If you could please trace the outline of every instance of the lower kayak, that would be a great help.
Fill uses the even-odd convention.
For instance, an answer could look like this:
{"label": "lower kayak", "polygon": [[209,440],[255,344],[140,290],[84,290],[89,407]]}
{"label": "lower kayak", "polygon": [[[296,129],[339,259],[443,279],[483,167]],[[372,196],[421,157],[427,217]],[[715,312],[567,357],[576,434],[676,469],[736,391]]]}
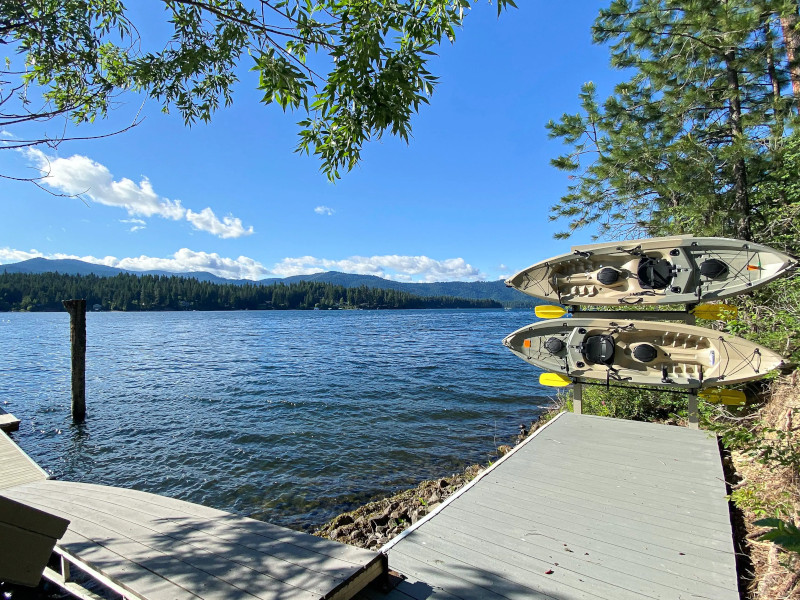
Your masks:
{"label": "lower kayak", "polygon": [[784,364],[783,358],[778,354],[747,340],[728,334],[690,325],[638,320],[612,321],[607,319],[570,318],[544,321],[521,328],[505,338],[502,343],[523,360],[544,370],[572,377],[647,385],[666,385],[687,388],[699,388],[733,384],[759,378]]}

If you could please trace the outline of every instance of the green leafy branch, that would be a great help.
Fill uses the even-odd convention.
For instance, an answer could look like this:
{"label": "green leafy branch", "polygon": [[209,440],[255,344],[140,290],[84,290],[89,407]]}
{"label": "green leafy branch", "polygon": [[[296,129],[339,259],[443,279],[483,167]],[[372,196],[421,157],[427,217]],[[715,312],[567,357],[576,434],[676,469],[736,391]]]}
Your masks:
{"label": "green leafy branch", "polygon": [[768,518],[755,521],[754,524],[761,527],[767,527],[772,528],[760,536],[758,540],[767,541],[771,541],[785,550],[796,553],[800,553],[800,529],[791,522],[782,520],[778,518]]}

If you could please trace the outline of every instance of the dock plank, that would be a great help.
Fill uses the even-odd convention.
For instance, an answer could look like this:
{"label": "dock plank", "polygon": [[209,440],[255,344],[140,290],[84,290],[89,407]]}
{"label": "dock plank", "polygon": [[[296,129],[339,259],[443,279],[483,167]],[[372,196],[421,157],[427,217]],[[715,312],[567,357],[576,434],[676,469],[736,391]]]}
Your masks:
{"label": "dock plank", "polygon": [[[205,597],[211,592],[221,597],[230,596],[268,598],[284,589],[284,584],[294,593],[293,597],[307,599],[318,598],[333,586],[314,585],[317,581],[310,579],[316,593],[302,594],[289,579],[308,574],[301,569],[293,573],[282,572],[276,576],[268,571],[280,571],[284,565],[275,565],[268,561],[258,561],[259,556],[251,556],[247,566],[227,554],[227,548],[212,547],[212,544],[191,544],[152,528],[134,515],[117,512],[113,514],[105,511],[92,502],[82,503],[75,496],[62,493],[57,500],[46,495],[27,492],[23,488],[14,495],[17,499],[51,511],[57,511],[70,519],[72,528],[91,540],[116,553],[124,559],[161,575],[180,586],[188,580],[203,587]],[[246,592],[248,582],[258,580],[257,593]],[[179,554],[172,551],[177,547],[181,548]],[[68,550],[68,545],[62,544],[63,549]]]}
{"label": "dock plank", "polygon": [[[614,600],[645,598],[668,599],[688,597],[712,600],[739,600],[732,535],[717,439],[707,433],[683,428],[563,413],[436,510],[386,546],[390,568],[405,575],[407,589],[441,590],[459,598],[487,597],[485,589],[505,598],[597,599]],[[386,595],[387,600],[403,600],[409,596],[398,591]]]}
{"label": "dock plank", "polygon": [[[191,593],[203,598],[243,598],[309,600],[334,597],[363,573],[376,578],[383,569],[383,559],[375,552],[346,546],[327,540],[178,500],[132,490],[58,481],[39,481],[3,491],[10,497],[71,520],[69,535],[58,546],[65,552],[82,560],[103,565],[102,574],[129,587],[131,579],[142,582],[149,591],[147,598],[170,598],[170,590]],[[130,573],[113,566],[114,560],[126,564]],[[344,597],[353,595],[342,591]]]}
{"label": "dock plank", "polygon": [[317,537],[298,533],[266,522],[241,517],[219,510],[163,496],[132,490],[69,482],[69,488],[73,494],[82,489],[91,497],[101,493],[109,503],[143,512],[158,520],[194,518],[193,526],[207,534],[229,539],[234,538],[246,541],[245,545],[262,548],[273,546],[277,552],[282,549],[292,552],[292,556],[300,560],[308,559],[315,565],[320,565],[320,556],[342,562],[335,564],[352,566],[362,564],[366,557],[374,557],[374,552],[325,540]]}
{"label": "dock plank", "polygon": [[[185,549],[183,554],[196,561],[205,560],[206,556],[216,556],[218,560],[237,564],[291,586],[323,594],[330,590],[332,583],[338,584],[344,582],[352,573],[354,564],[341,562],[337,563],[333,559],[321,560],[319,554],[314,557],[304,554],[305,566],[293,561],[295,555],[288,551],[284,551],[286,558],[276,556],[285,544],[276,543],[266,549],[244,546],[234,537],[230,542],[206,533],[196,527],[201,521],[196,518],[178,520],[174,519],[152,518],[136,510],[127,509],[117,504],[111,503],[98,508],[93,496],[67,493],[60,496],[69,503],[68,512],[74,518],[102,526],[115,535],[146,544],[152,548],[167,552],[178,543]],[[20,489],[19,496],[33,503],[51,508],[61,508],[60,503],[53,503],[48,497],[29,492],[29,487]],[[236,578],[253,577],[251,573],[242,570]]]}
{"label": "dock plank", "polygon": [[[436,518],[441,519],[440,525],[450,528],[449,541],[468,547],[477,539],[480,543],[478,547],[485,549],[491,547],[493,552],[504,557],[513,557],[517,555],[523,560],[521,568],[530,569],[532,565],[545,563],[545,568],[535,571],[536,575],[556,564],[570,573],[573,580],[582,576],[588,561],[598,566],[595,572],[603,583],[617,585],[646,592],[650,581],[665,589],[673,589],[672,596],[702,592],[713,598],[721,590],[725,591],[729,579],[699,571],[686,573],[685,578],[677,579],[667,572],[631,555],[624,558],[608,552],[606,547],[588,553],[579,546],[573,548],[556,539],[535,535],[520,528],[511,532],[498,532],[491,527],[465,522],[461,517],[446,511]],[[657,596],[660,589],[654,588],[652,593]],[[597,585],[592,585],[593,589],[598,590]],[[540,556],[549,558],[543,561]]]}
{"label": "dock plank", "polygon": [[[720,530],[716,523],[709,523],[701,518],[689,519],[681,519],[679,515],[665,514],[656,510],[646,511],[603,501],[601,496],[597,495],[597,501],[590,498],[582,498],[556,490],[562,497],[559,509],[567,513],[585,515],[588,519],[602,518],[610,522],[638,524],[641,530],[652,531],[658,536],[679,541],[693,541],[701,537],[710,542],[721,542],[722,548],[726,548],[731,536],[728,532]],[[524,506],[529,503],[544,503],[552,498],[553,490],[527,487],[505,481],[495,481],[492,492],[481,491],[487,502],[492,502],[492,498],[502,497],[502,507],[509,506]]]}
{"label": "dock plank", "polygon": [[20,425],[21,421],[13,415],[0,408],[0,430],[10,432],[18,430]]}
{"label": "dock plank", "polygon": [[0,431],[0,490],[27,483],[47,479],[47,473],[26,455],[11,438],[4,432]]}

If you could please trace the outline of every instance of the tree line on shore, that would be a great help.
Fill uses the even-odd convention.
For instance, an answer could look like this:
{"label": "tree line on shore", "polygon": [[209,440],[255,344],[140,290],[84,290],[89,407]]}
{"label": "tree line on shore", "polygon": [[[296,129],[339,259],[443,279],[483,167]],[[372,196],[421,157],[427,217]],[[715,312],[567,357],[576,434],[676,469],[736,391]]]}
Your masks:
{"label": "tree line on shore", "polygon": [[85,298],[90,309],[121,311],[203,310],[254,310],[365,309],[438,309],[467,308],[500,308],[501,304],[492,300],[474,300],[451,297],[421,297],[397,290],[362,287],[347,288],[343,286],[317,282],[278,283],[269,285],[251,284],[240,285],[205,282],[192,278],[169,276],[122,274],[112,277],[86,276],[52,273],[34,274],[0,273],[0,311],[62,311],[62,299]]}

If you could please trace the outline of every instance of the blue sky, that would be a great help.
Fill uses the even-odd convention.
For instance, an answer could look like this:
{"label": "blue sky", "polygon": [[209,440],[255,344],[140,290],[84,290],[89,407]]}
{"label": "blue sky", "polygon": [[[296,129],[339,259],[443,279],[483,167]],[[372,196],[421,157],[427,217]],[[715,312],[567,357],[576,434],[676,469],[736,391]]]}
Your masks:
{"label": "blue sky", "polygon": [[[548,207],[565,193],[568,179],[548,164],[564,147],[547,138],[546,121],[577,110],[580,85],[594,80],[602,98],[621,77],[608,68],[608,49],[591,44],[590,26],[603,2],[581,1],[570,4],[529,0],[497,19],[495,7],[480,2],[470,14],[454,45],[444,45],[430,68],[441,80],[429,104],[414,118],[411,144],[387,136],[364,147],[361,164],[335,184],[326,181],[315,158],[294,154],[300,115],[259,104],[255,76],[243,69],[232,106],[217,112],[212,123],[185,127],[179,114],[163,115],[155,103],[124,95],[110,119],[77,129],[78,135],[95,135],[128,125],[139,112],[144,122],[128,132],[100,140],[64,143],[56,149],[42,148],[36,153],[0,152],[0,173],[24,177],[49,161],[50,177],[43,182],[53,192],[84,192],[83,199],[55,197],[31,185],[0,178],[0,265],[36,256],[74,258],[137,270],[209,271],[224,277],[256,279],[331,270],[372,274],[405,281],[489,280],[504,277],[546,257],[568,251],[571,244],[589,242],[592,231],[583,231],[567,242],[552,239],[564,225],[548,221]],[[146,19],[137,24],[146,44],[153,27]],[[1,133],[7,139],[22,132],[7,129]]]}

